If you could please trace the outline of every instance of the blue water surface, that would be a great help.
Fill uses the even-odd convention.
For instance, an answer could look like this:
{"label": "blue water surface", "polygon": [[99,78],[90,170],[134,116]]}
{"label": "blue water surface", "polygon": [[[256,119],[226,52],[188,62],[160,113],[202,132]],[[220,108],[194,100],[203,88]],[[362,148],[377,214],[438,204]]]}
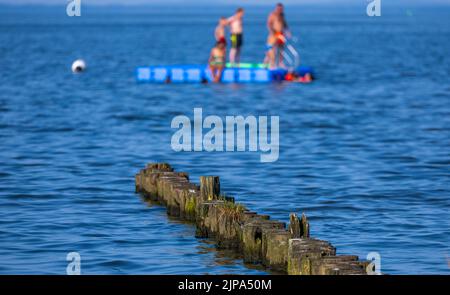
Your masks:
{"label": "blue water surface", "polygon": [[[194,238],[194,227],[167,217],[164,208],[146,203],[134,191],[134,174],[148,162],[167,161],[178,170],[188,171],[195,182],[200,175],[220,175],[223,190],[256,211],[287,222],[290,212],[305,212],[310,218],[312,235],[332,242],[341,254],[356,254],[363,258],[371,251],[380,252],[382,272],[393,274],[449,273],[450,197],[450,7],[383,7],[382,17],[368,18],[363,0],[359,7],[310,6],[288,7],[286,13],[304,64],[315,67],[318,79],[313,84],[177,85],[136,84],[134,73],[135,67],[145,65],[206,63],[213,40],[213,30],[219,16],[232,14],[234,7],[83,7],[81,17],[67,17],[64,7],[0,6],[0,274],[66,274],[66,254],[73,251],[80,253],[82,274],[181,274],[268,273],[259,267],[246,266],[230,253],[215,250],[212,242]],[[280,117],[280,158],[275,163],[260,163],[260,153],[174,152],[169,144],[174,130],[170,128],[172,117],[183,114],[192,118],[194,107],[202,107],[204,115],[272,115]],[[271,7],[248,7],[245,19],[243,57],[244,61],[259,62],[263,58],[266,35],[265,20]],[[89,66],[85,74],[73,75],[69,68],[76,58],[84,58]]]}

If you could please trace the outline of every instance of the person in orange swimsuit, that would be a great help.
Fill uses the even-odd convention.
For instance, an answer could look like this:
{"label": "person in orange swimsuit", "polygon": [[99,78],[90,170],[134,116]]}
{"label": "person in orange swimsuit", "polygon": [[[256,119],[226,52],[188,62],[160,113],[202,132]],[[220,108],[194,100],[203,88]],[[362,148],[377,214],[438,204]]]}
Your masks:
{"label": "person in orange swimsuit", "polygon": [[309,83],[313,81],[314,79],[313,75],[311,73],[307,73],[302,76],[298,74],[292,72],[285,74],[285,81],[303,83]]}

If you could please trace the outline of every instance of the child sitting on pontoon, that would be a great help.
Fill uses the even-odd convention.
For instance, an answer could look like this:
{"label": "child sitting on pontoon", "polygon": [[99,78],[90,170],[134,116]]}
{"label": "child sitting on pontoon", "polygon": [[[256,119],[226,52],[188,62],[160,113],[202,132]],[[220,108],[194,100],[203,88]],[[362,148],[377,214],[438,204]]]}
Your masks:
{"label": "child sitting on pontoon", "polygon": [[211,51],[209,59],[209,68],[211,72],[213,82],[217,82],[216,83],[221,81],[223,71],[226,65],[226,45],[224,41],[219,41]]}

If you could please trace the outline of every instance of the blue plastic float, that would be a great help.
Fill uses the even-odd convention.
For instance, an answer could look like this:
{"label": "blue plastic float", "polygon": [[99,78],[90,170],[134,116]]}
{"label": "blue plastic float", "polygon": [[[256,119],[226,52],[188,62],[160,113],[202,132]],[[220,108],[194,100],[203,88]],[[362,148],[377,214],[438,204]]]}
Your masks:
{"label": "blue plastic float", "polygon": [[[171,66],[156,66],[138,67],[136,70],[136,77],[138,82],[165,83],[169,82],[174,83],[197,83],[212,82],[212,76],[208,67],[204,65],[173,65]],[[284,69],[267,69],[255,63],[255,66],[237,67],[229,67],[225,68],[222,77],[222,83],[265,83],[281,81],[285,80],[285,77],[289,70]],[[313,74],[312,68],[307,66],[300,66],[294,70],[294,73],[300,76],[303,76],[308,73]]]}

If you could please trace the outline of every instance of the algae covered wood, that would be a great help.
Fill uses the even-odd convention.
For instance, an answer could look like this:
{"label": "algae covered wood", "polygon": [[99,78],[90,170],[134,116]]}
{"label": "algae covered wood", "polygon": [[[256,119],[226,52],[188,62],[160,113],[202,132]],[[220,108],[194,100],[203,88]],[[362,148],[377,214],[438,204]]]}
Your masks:
{"label": "algae covered wood", "polygon": [[220,194],[220,184],[219,177],[217,176],[201,176],[200,179],[200,195],[202,200],[204,201],[216,199]]}
{"label": "algae covered wood", "polygon": [[269,220],[255,216],[252,220],[248,222],[243,225],[243,232],[242,236],[243,248],[244,262],[251,263],[261,263],[263,258],[262,246],[264,233],[273,229],[285,229],[285,224],[281,222],[277,221]]}
{"label": "algae covered wood", "polygon": [[300,232],[300,236],[304,238],[309,238],[310,236],[309,223],[305,214],[303,212],[300,222],[300,227],[301,231]]}
{"label": "algae covered wood", "polygon": [[282,229],[272,229],[263,232],[262,243],[262,264],[267,267],[276,271],[285,272],[287,268],[288,246],[291,235],[289,231]]}
{"label": "algae covered wood", "polygon": [[166,206],[168,214],[196,225],[196,237],[215,239],[217,247],[222,248],[232,249],[243,257],[244,262],[261,264],[269,269],[279,272],[297,275],[332,274],[364,274],[370,262],[364,261],[359,261],[357,256],[346,255],[336,256],[336,249],[329,242],[310,238],[310,226],[306,215],[302,214],[300,219],[295,213],[290,213],[288,229],[284,222],[271,219],[269,215],[259,214],[248,209],[244,205],[237,203],[233,197],[221,195],[220,188],[220,181],[218,176],[200,176],[200,186],[190,182],[188,172],[177,172],[167,163],[150,163],[135,176],[135,184],[136,192],[151,200]]}

